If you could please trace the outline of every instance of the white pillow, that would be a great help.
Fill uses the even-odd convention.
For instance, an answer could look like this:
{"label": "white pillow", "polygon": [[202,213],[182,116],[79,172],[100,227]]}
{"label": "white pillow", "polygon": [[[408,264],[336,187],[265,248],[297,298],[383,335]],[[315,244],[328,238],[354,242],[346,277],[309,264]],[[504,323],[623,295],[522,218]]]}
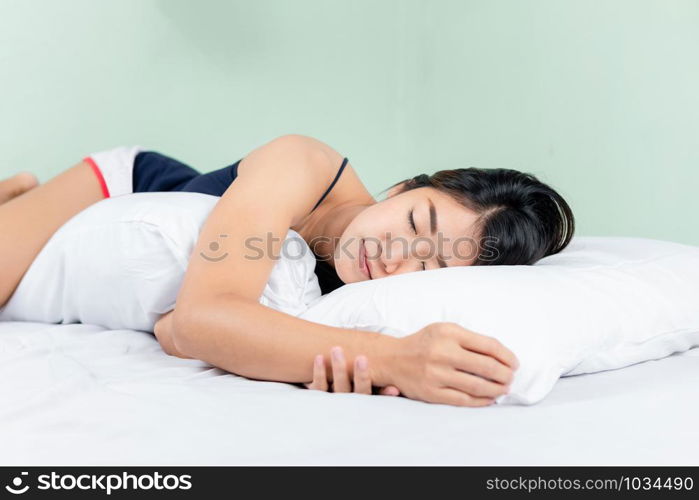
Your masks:
{"label": "white pillow", "polygon": [[[132,329],[152,332],[154,323],[163,314],[172,310],[191,254],[203,224],[219,198],[208,194],[175,192],[152,192],[131,194],[105,199],[87,208],[66,222],[50,239],[29,268],[13,295],[0,312],[0,320],[36,321],[50,323],[70,323],[79,322],[101,325],[111,329]],[[284,245],[285,251],[276,262],[259,302],[294,316],[304,311],[309,303],[322,295],[314,270],[315,258],[304,240],[294,230],[289,230]],[[212,251],[210,257],[220,256],[225,248],[221,239],[218,253]]]}
{"label": "white pillow", "polygon": [[544,398],[560,376],[614,369],[643,361],[661,358],[699,345],[699,247],[641,238],[601,237],[574,237],[569,246],[560,253],[543,259],[533,266],[454,267],[407,274],[347,285],[317,299],[300,318],[340,327],[376,331],[398,336],[411,334],[430,323],[440,321],[455,322],[478,333],[494,337],[514,352],[520,362],[509,394],[498,398],[497,403],[532,404]]}

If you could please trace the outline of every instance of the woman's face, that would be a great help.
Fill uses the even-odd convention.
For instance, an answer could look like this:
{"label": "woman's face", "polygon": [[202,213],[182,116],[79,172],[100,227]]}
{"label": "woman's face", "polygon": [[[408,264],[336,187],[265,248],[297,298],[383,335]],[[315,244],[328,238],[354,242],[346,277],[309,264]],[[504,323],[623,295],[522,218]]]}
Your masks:
{"label": "woman's face", "polygon": [[[390,190],[387,199],[370,206],[359,213],[344,230],[336,246],[334,255],[335,269],[342,282],[349,283],[381,278],[403,273],[447,267],[469,265],[474,262],[478,254],[476,225],[477,215],[457,202],[448,195],[432,187],[423,187],[396,194],[401,185]],[[412,213],[415,229],[409,220]]]}

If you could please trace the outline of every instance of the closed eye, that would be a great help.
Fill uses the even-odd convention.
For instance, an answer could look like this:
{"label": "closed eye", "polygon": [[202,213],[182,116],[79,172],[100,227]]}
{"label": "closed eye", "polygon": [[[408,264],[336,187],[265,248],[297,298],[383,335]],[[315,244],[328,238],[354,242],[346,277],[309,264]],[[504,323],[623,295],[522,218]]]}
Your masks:
{"label": "closed eye", "polygon": [[408,215],[408,220],[411,227],[416,235],[417,235],[417,232],[413,216],[413,209],[411,209]]}
{"label": "closed eye", "polygon": [[[413,231],[417,236],[417,231],[413,216],[413,209],[411,209],[408,216],[408,220],[409,224],[413,230]],[[421,262],[422,266],[422,270],[426,270],[426,265],[424,261]]]}

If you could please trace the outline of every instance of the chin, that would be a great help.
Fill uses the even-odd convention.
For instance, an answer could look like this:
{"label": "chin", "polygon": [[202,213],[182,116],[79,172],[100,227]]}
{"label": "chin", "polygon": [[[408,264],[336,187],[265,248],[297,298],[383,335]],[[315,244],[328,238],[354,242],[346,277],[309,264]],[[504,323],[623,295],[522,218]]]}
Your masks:
{"label": "chin", "polygon": [[354,263],[348,262],[344,262],[340,265],[336,260],[336,267],[335,269],[338,276],[345,284],[353,283],[361,280],[353,273],[348,272],[350,267]]}
{"label": "chin", "polygon": [[340,262],[336,261],[336,272],[341,280],[347,284],[370,280],[360,271],[358,260],[347,260]]}

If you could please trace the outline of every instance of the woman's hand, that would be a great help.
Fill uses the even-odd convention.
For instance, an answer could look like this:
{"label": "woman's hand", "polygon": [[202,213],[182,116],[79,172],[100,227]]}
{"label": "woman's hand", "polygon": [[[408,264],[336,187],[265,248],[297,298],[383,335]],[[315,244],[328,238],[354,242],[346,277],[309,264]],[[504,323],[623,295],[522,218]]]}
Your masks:
{"label": "woman's hand", "polygon": [[[369,374],[367,357],[362,355],[355,357],[352,383],[348,374],[347,365],[342,348],[338,346],[331,349],[331,362],[333,378],[332,388],[328,382],[324,357],[321,353],[314,358],[313,381],[309,384],[304,384],[305,388],[327,392],[346,393],[352,392],[366,394],[372,394],[372,385]],[[379,389],[378,394],[383,395],[396,396],[400,395],[400,391],[394,386],[388,386]]]}
{"label": "woman's hand", "polygon": [[385,373],[388,381],[396,386],[405,397],[429,402],[471,407],[491,405],[496,397],[507,393],[513,378],[513,372],[519,365],[515,355],[494,338],[475,333],[455,323],[441,322],[428,325],[414,334],[397,340],[398,349]]}

